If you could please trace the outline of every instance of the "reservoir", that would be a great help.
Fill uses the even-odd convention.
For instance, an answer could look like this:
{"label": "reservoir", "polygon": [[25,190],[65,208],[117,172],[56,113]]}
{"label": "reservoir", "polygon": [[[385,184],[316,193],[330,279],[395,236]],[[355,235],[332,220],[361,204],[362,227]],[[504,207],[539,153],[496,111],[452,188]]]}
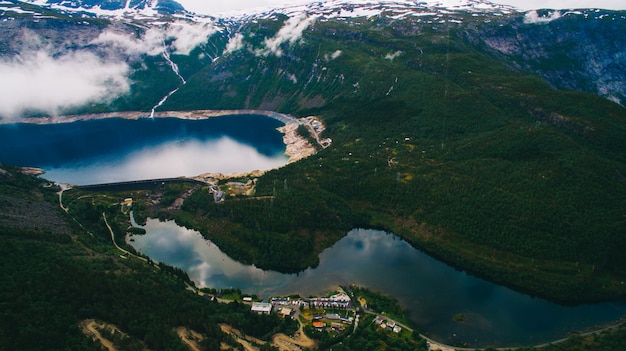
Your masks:
{"label": "reservoir", "polygon": [[[133,235],[131,245],[153,259],[185,270],[196,285],[220,288],[239,288],[245,292],[263,296],[297,294],[304,296],[317,295],[331,291],[339,285],[357,284],[394,297],[409,311],[412,321],[434,339],[449,344],[468,343],[471,347],[529,345],[552,341],[567,336],[570,332],[592,327],[617,320],[626,314],[626,302],[618,302],[577,306],[561,306],[542,299],[531,297],[467,274],[440,262],[417,250],[395,235],[376,230],[353,229],[341,240],[321,253],[319,266],[296,274],[284,274],[272,271],[265,271],[233,260],[195,231],[178,226],[174,221],[161,222],[150,218],[145,225],[147,235]],[[455,316],[463,314],[463,321],[456,321]]]}
{"label": "reservoir", "polygon": [[50,124],[0,124],[0,163],[41,168],[45,170],[44,178],[62,183],[85,185],[125,181],[198,175],[204,173],[228,173],[271,169],[286,164],[285,147],[281,133],[276,130],[283,123],[261,115],[236,115],[197,120],[173,118],[142,118],[136,120],[113,118]]}

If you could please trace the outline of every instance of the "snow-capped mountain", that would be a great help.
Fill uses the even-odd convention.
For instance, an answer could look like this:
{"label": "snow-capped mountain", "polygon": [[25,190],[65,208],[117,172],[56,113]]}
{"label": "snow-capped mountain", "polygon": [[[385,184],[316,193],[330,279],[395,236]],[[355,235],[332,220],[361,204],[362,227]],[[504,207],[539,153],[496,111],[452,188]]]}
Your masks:
{"label": "snow-capped mountain", "polygon": [[278,13],[290,16],[314,16],[324,19],[361,18],[374,17],[384,15],[398,19],[409,17],[419,17],[458,12],[472,12],[495,15],[500,14],[507,14],[515,11],[513,7],[494,4],[487,1],[475,0],[433,0],[423,1],[389,0],[374,1],[370,0],[329,0],[325,1],[316,1],[306,4],[281,7],[258,10],[252,13],[242,12],[232,18],[245,17],[266,18]]}
{"label": "snow-capped mountain", "polygon": [[169,14],[186,12],[180,4],[173,0],[28,0],[30,3],[59,10],[72,11],[81,11],[104,16],[119,16],[131,14],[140,14],[146,16],[156,16],[160,14]]}
{"label": "snow-capped mountain", "polygon": [[[239,15],[252,15],[258,17],[277,12],[288,14],[300,14],[304,13],[321,15],[327,18],[373,16],[379,15],[383,12],[395,13],[399,16],[406,15],[418,15],[432,10],[471,11],[499,13],[507,13],[514,11],[512,7],[494,4],[487,1],[477,0],[433,0],[417,1],[395,0],[329,0],[325,1],[313,1],[309,4],[290,6],[279,8],[256,9],[249,11],[241,11]],[[187,13],[182,5],[174,0],[27,0],[27,2],[60,10],[83,11],[105,16],[135,13],[141,13],[145,15]],[[228,15],[215,15],[221,18]]]}
{"label": "snow-capped mountain", "polygon": [[[30,105],[30,109],[58,113],[69,106],[93,106],[87,109],[140,109],[149,111],[169,104],[208,108],[219,106],[224,96],[241,95],[241,89],[247,89],[247,98],[223,100],[251,107],[278,108],[284,104],[298,104],[296,97],[290,103],[279,90],[271,100],[249,81],[255,77],[255,72],[264,72],[263,80],[291,82],[303,97],[318,83],[323,99],[308,97],[316,101],[327,100],[325,95],[344,85],[357,84],[359,92],[363,84],[357,76],[351,78],[341,67],[333,68],[335,60],[359,45],[366,38],[371,41],[369,51],[391,61],[398,59],[412,65],[423,66],[421,55],[430,44],[419,44],[423,40],[432,43],[457,41],[467,48],[484,52],[514,69],[539,75],[554,87],[592,92],[622,104],[626,101],[626,45],[624,37],[613,35],[623,30],[626,19],[622,12],[596,10],[519,12],[510,7],[479,0],[438,0],[416,1],[390,0],[332,0],[219,17],[188,13],[176,2],[169,0],[80,1],[34,0],[27,2],[1,0],[0,19],[4,24],[0,36],[0,55],[8,72],[39,72],[27,67],[47,64],[61,66],[75,59],[74,65],[97,66],[103,68],[102,77],[83,74],[86,81],[96,81],[81,91],[93,91],[93,95],[61,103],[53,109],[47,107],[50,103]],[[239,66],[243,60],[253,72],[245,72]],[[323,79],[339,86],[322,88]],[[16,108],[10,114],[30,110],[25,107]],[[373,33],[387,33],[373,41]],[[22,105],[32,104],[32,99],[26,99]],[[198,102],[189,96],[200,96]],[[382,88],[385,95],[390,86]]]}

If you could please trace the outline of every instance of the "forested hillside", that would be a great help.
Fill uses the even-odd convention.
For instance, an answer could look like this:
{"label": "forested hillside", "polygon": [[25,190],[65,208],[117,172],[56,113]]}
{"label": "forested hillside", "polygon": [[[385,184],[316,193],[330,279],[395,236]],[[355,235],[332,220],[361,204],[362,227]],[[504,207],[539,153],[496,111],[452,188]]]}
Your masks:
{"label": "forested hillside", "polygon": [[[301,44],[285,46],[283,55],[253,56],[248,49],[235,52],[206,67],[166,103],[167,107],[193,109],[209,105],[220,108],[262,107],[302,115],[315,114],[325,121],[333,146],[304,161],[270,173],[259,180],[257,195],[274,196],[273,200],[235,202],[217,206],[203,200],[203,210],[190,202],[182,209],[194,215],[205,235],[220,242],[228,254],[269,267],[289,271],[282,263],[296,264],[298,259],[268,261],[260,248],[241,250],[242,242],[252,246],[264,237],[283,238],[286,244],[297,238],[298,246],[291,249],[302,255],[301,263],[311,262],[307,248],[322,249],[350,226],[382,227],[394,231],[418,247],[453,264],[518,289],[565,302],[591,301],[623,296],[626,267],[623,252],[625,248],[626,168],[626,109],[595,95],[554,89],[537,76],[515,70],[467,40],[463,26],[450,23],[435,25],[418,25],[383,17],[346,21],[320,21],[304,34]],[[262,45],[257,38],[270,35],[280,28],[278,20],[260,20],[255,27],[250,46]],[[228,242],[201,222],[222,219],[235,234]],[[201,84],[218,76],[220,84]]]}
{"label": "forested hillside", "polygon": [[42,57],[63,62],[67,58],[81,58],[71,70],[105,68],[114,71],[103,81],[111,84],[104,97],[79,104],[25,109],[23,115],[140,110],[148,116],[156,110],[247,109],[273,110],[298,116],[317,115],[326,125],[325,137],[333,139],[332,146],[305,160],[266,174],[257,181],[256,201],[239,201],[215,206],[204,193],[193,194],[180,211],[157,215],[176,217],[182,223],[199,229],[233,257],[265,267],[293,272],[317,263],[317,254],[355,226],[383,228],[394,231],[417,247],[458,267],[512,287],[563,302],[575,303],[624,297],[626,274],[626,216],[626,109],[620,105],[623,95],[624,38],[607,34],[623,30],[626,18],[622,12],[597,10],[518,12],[510,8],[479,2],[453,8],[388,1],[379,6],[363,3],[352,5],[331,1],[231,18],[169,16],[154,18],[91,17],[10,3],[28,10],[3,13],[7,23],[0,39],[4,56],[22,51],[22,62]]}
{"label": "forested hillside", "polygon": [[[289,323],[274,316],[261,316],[250,313],[250,306],[238,303],[225,304],[212,301],[189,291],[179,272],[166,266],[154,267],[131,257],[124,257],[114,248],[101,216],[103,211],[119,212],[119,206],[75,209],[77,213],[82,213],[80,225],[58,207],[58,200],[52,188],[44,187],[41,179],[21,174],[18,169],[3,165],[0,174],[0,279],[3,283],[0,296],[0,349],[5,350],[98,350],[102,347],[81,332],[81,322],[92,319],[114,325],[126,335],[120,339],[112,338],[118,348],[126,350],[158,349],[167,350],[188,350],[174,330],[179,327],[186,327],[203,335],[201,348],[216,351],[227,338],[220,330],[218,323],[225,323],[262,339],[280,330],[290,330]],[[89,213],[95,214],[93,222],[88,220]]]}

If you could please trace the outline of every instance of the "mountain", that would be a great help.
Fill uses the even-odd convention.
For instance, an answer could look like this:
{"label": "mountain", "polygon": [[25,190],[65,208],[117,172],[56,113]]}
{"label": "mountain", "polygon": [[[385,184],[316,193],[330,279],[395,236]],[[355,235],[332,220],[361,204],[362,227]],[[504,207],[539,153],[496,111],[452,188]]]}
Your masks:
{"label": "mountain", "polygon": [[[204,43],[193,41],[192,45],[209,47],[207,54],[213,59],[234,49],[250,26],[259,21],[282,21],[281,16],[292,20],[286,24],[294,26],[296,36],[307,30],[313,23],[342,22],[347,24],[375,18],[394,26],[402,25],[415,34],[423,27],[433,24],[433,29],[438,25],[456,31],[465,31],[466,39],[478,49],[486,52],[513,69],[538,75],[555,88],[591,92],[622,105],[626,94],[626,59],[624,37],[612,34],[625,30],[625,15],[621,12],[598,10],[541,10],[522,13],[510,7],[477,0],[416,1],[349,1],[333,0],[264,11],[235,17],[221,18],[190,14],[174,1],[80,1],[32,0],[42,11],[53,10],[75,18],[99,18],[112,21],[109,30],[119,31],[119,25],[125,23],[144,28],[127,29],[127,34],[136,36],[143,31],[149,35],[151,30],[171,28],[175,26],[193,27],[198,23],[209,25],[216,31],[204,31],[199,35],[205,35],[210,40]],[[175,35],[190,35],[195,29],[188,29],[178,33],[165,33],[160,39],[173,39]],[[42,13],[29,15],[30,9],[18,15],[26,21],[31,17],[40,23]],[[15,1],[13,5],[5,8],[5,16],[11,17],[11,10],[27,4]],[[280,46],[300,41],[295,37],[284,42],[277,37],[272,45]],[[254,50],[266,50],[253,40],[244,44]],[[14,50],[3,50],[0,55],[18,52]],[[209,61],[200,61],[198,65],[205,66]],[[226,46],[231,38],[231,48]],[[258,35],[275,34],[267,32]],[[3,44],[10,44],[10,39]]]}
{"label": "mountain", "polygon": [[[519,12],[511,8],[476,0],[422,1],[322,1],[320,2],[231,17],[202,16],[177,10],[162,14],[152,10],[164,3],[74,2],[76,8],[59,10],[60,5],[6,1],[0,7],[3,30],[0,34],[0,74],[12,88],[1,94],[0,113],[5,119],[35,115],[53,115],[138,110],[148,115],[157,110],[232,109],[266,109],[302,116],[314,114],[323,119],[334,145],[301,162],[267,174],[258,181],[257,193],[273,200],[231,202],[215,209],[197,193],[179,212],[168,214],[204,232],[230,255],[263,268],[297,271],[317,262],[317,254],[355,226],[391,229],[417,247],[467,270],[518,289],[567,303],[594,301],[624,296],[625,259],[626,157],[625,63],[626,37],[619,35],[626,25],[624,12],[597,10]],[[289,192],[274,191],[274,183],[289,184]],[[59,84],[50,89],[49,82],[65,81],[70,76],[73,84]],[[209,230],[216,225],[224,229],[218,234]]]}
{"label": "mountain", "polygon": [[181,13],[185,12],[184,7],[174,0],[70,0],[30,0],[29,2],[42,6],[60,10],[77,11],[82,11],[91,12],[102,15],[109,15],[127,12],[139,13],[168,14]]}
{"label": "mountain", "polygon": [[626,56],[624,52],[625,38],[615,34],[626,30],[626,13],[595,9],[588,10],[551,11],[547,10],[526,12],[523,16],[515,16],[502,21],[486,23],[468,33],[468,39],[474,43],[483,47],[516,69],[537,74],[557,89],[585,91],[597,94],[622,105],[626,104]]}

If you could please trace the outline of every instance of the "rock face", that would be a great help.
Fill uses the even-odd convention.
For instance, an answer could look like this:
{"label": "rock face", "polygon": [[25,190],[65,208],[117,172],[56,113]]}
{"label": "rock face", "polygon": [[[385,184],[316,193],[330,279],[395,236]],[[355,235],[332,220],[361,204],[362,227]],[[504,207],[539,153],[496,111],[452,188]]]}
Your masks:
{"label": "rock face", "polygon": [[553,86],[559,89],[583,91],[598,94],[622,105],[626,105],[626,36],[617,33],[626,33],[626,15],[622,12],[599,10],[584,10],[580,11],[532,11],[495,22],[480,24],[466,34],[474,44],[480,45],[518,69],[534,73],[541,76]]}

